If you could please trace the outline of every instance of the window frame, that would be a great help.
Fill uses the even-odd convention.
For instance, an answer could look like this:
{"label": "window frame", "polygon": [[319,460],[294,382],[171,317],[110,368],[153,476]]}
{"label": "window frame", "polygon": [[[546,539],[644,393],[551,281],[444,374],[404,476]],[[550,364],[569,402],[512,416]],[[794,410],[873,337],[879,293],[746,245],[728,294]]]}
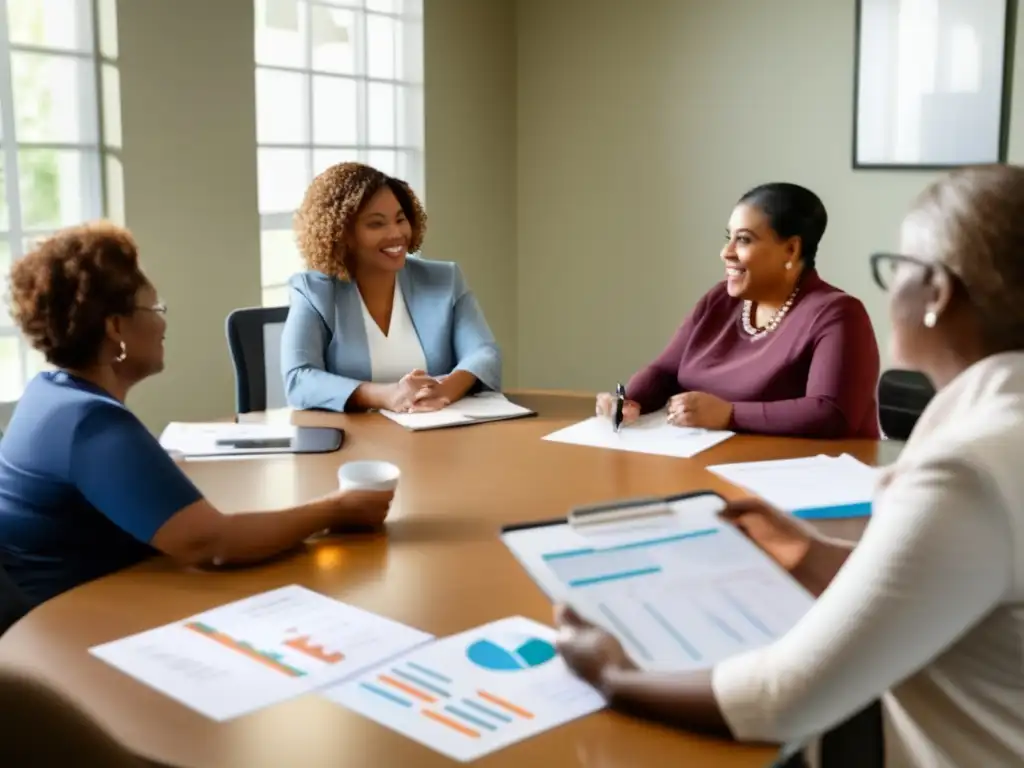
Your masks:
{"label": "window frame", "polygon": [[[2,189],[8,212],[8,227],[0,232],[0,243],[8,244],[11,266],[27,252],[26,241],[50,235],[55,229],[25,227],[19,155],[24,150],[72,151],[79,154],[82,174],[80,179],[83,222],[102,217],[108,209],[107,155],[119,153],[105,144],[103,87],[104,65],[117,67],[117,57],[105,56],[102,50],[101,14],[113,12],[99,4],[105,0],[79,0],[75,3],[81,40],[87,41],[87,49],[72,49],[43,45],[12,42],[9,18],[10,0],[0,0],[0,153],[4,174]],[[80,122],[79,135],[93,137],[93,141],[72,142],[24,141],[18,139],[12,54],[21,53],[40,55],[49,59],[68,60],[91,66],[78,67],[77,85],[80,108],[75,116]],[[30,378],[30,347],[16,326],[0,324],[0,340],[16,338],[18,343],[19,397]],[[6,423],[16,400],[0,399],[0,423]],[[0,283],[3,293],[8,291],[6,273]]]}
{"label": "window frame", "polygon": [[[257,164],[263,150],[291,150],[305,153],[304,177],[308,185],[318,171],[316,157],[318,152],[351,152],[359,162],[370,163],[372,152],[394,152],[397,171],[399,157],[405,156],[409,172],[402,174],[421,199],[426,196],[423,91],[423,23],[422,0],[395,0],[401,9],[389,11],[373,9],[373,0],[296,0],[297,6],[305,6],[305,12],[299,12],[303,62],[301,66],[261,63],[258,51],[255,56],[254,85],[259,100],[258,83],[260,70],[297,75],[304,78],[302,104],[304,113],[302,142],[261,142],[257,125]],[[328,143],[315,141],[315,92],[317,77],[354,82],[356,87],[356,143]],[[395,70],[392,78],[369,76],[368,21],[375,17],[391,19],[394,23],[407,25],[418,32],[417,55],[411,65],[409,74]],[[315,15],[311,10],[317,7],[351,12],[354,18],[353,73],[340,73],[314,66]],[[370,143],[369,89],[374,83],[394,87],[393,122],[395,143],[387,144]],[[295,208],[285,211],[259,211],[261,242],[264,232],[291,231]],[[407,143],[397,141],[402,132],[402,110],[399,105],[403,94],[412,101],[418,128]],[[280,306],[266,301],[266,295],[287,288],[287,282],[264,282],[262,275],[269,254],[261,247],[260,257],[261,279],[261,305]],[[400,44],[400,29],[395,26],[394,55],[397,66]],[[260,12],[260,0],[253,0],[256,13]],[[261,20],[257,17],[254,34],[258,34]]]}

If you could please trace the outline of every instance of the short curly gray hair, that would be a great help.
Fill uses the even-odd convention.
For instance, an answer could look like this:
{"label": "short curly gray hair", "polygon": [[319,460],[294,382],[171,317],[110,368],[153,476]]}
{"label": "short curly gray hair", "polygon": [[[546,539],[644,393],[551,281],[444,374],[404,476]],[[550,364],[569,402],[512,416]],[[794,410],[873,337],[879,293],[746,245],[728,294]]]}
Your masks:
{"label": "short curly gray hair", "polygon": [[923,191],[913,205],[907,221],[916,220],[930,232],[935,252],[918,255],[939,261],[961,280],[980,319],[986,340],[992,352],[1024,349],[1024,167],[994,164],[958,169],[941,178]]}

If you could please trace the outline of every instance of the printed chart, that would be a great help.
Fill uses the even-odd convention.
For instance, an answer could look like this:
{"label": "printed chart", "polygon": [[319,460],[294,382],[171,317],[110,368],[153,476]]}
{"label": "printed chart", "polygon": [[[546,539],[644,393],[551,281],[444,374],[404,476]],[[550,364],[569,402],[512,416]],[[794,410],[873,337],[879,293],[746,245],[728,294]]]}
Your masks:
{"label": "printed chart", "polygon": [[332,700],[457,760],[469,761],[602,708],[605,704],[597,692],[570,673],[554,650],[554,630],[521,617],[511,617],[423,646],[389,663],[324,692]]}
{"label": "printed chart", "polygon": [[95,656],[191,708],[215,720],[226,720],[341,680],[432,639],[431,635],[296,586],[289,586],[232,603],[184,620],[90,649]]}
{"label": "printed chart", "polygon": [[814,599],[778,566],[733,528],[719,521],[713,509],[700,509],[701,500],[677,502],[678,514],[653,530],[649,524],[598,526],[586,534],[565,525],[519,531],[504,535],[506,543],[539,583],[554,599],[567,601],[590,620],[616,634],[637,664],[645,668],[671,670],[706,668],[727,657],[768,644],[789,630],[810,608]]}

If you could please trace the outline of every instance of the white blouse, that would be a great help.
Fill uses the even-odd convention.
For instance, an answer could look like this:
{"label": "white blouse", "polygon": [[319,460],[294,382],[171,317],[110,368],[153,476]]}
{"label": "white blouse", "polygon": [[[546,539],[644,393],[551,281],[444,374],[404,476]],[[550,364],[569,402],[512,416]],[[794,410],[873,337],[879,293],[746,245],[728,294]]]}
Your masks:
{"label": "white blouse", "polygon": [[733,732],[739,739],[801,742],[821,734],[885,692],[887,768],[990,768],[1024,765],[1024,352],[994,355],[970,367],[933,398],[893,468],[883,476],[873,502],[873,515],[864,536],[830,586],[796,627],[769,647],[726,660],[713,670],[713,691]]}
{"label": "white blouse", "polygon": [[392,313],[387,335],[383,333],[371,315],[360,293],[361,307],[367,339],[371,368],[371,381],[378,383],[391,383],[399,381],[405,375],[416,369],[426,370],[426,361],[424,352],[415,328],[413,324],[398,279],[395,283]]}

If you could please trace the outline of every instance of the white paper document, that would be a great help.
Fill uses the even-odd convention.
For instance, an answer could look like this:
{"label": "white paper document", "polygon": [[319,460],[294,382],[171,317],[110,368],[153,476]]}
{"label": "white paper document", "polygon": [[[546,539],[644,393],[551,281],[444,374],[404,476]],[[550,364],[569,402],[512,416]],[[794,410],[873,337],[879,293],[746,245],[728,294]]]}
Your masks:
{"label": "white paper document", "polygon": [[730,482],[751,492],[776,507],[807,519],[814,519],[867,516],[871,510],[871,502],[879,470],[863,463],[847,454],[836,457],[820,455],[806,458],[783,460],[774,460],[713,466],[707,468]]}
{"label": "white paper document", "polygon": [[730,656],[766,645],[787,632],[812,606],[814,598],[787,573],[732,526],[720,520],[717,514],[724,506],[724,501],[712,493],[668,501],[675,514],[575,528],[566,523],[525,528],[504,533],[503,540],[539,585],[554,600],[567,602],[590,620],[616,635],[632,658],[642,668],[654,670],[681,670],[707,668]]}
{"label": "white paper document", "polygon": [[226,720],[329,685],[432,639],[428,634],[294,585],[250,597],[174,623],[89,649],[92,654],[162,693],[214,720]]}
{"label": "white paper document", "polygon": [[683,458],[689,458],[733,436],[732,431],[716,431],[672,426],[666,422],[666,410],[643,415],[634,423],[623,427],[616,434],[609,419],[602,417],[594,417],[547,435],[542,439],[554,442]]}
{"label": "white paper document", "polygon": [[466,397],[438,411],[422,413],[400,413],[382,410],[381,414],[408,429],[415,431],[518,418],[532,415],[533,411],[510,401],[499,392],[486,392]]}
{"label": "white paper document", "polygon": [[603,708],[605,702],[596,691],[573,675],[554,651],[555,630],[521,617],[510,617],[431,643],[325,692],[330,699],[458,761],[467,762]]}
{"label": "white paper document", "polygon": [[[188,457],[220,456],[241,453],[277,453],[288,452],[297,434],[297,427],[287,423],[193,423],[171,422],[160,435],[160,444],[167,450]],[[268,447],[244,447],[247,441],[273,441],[275,445]]]}

